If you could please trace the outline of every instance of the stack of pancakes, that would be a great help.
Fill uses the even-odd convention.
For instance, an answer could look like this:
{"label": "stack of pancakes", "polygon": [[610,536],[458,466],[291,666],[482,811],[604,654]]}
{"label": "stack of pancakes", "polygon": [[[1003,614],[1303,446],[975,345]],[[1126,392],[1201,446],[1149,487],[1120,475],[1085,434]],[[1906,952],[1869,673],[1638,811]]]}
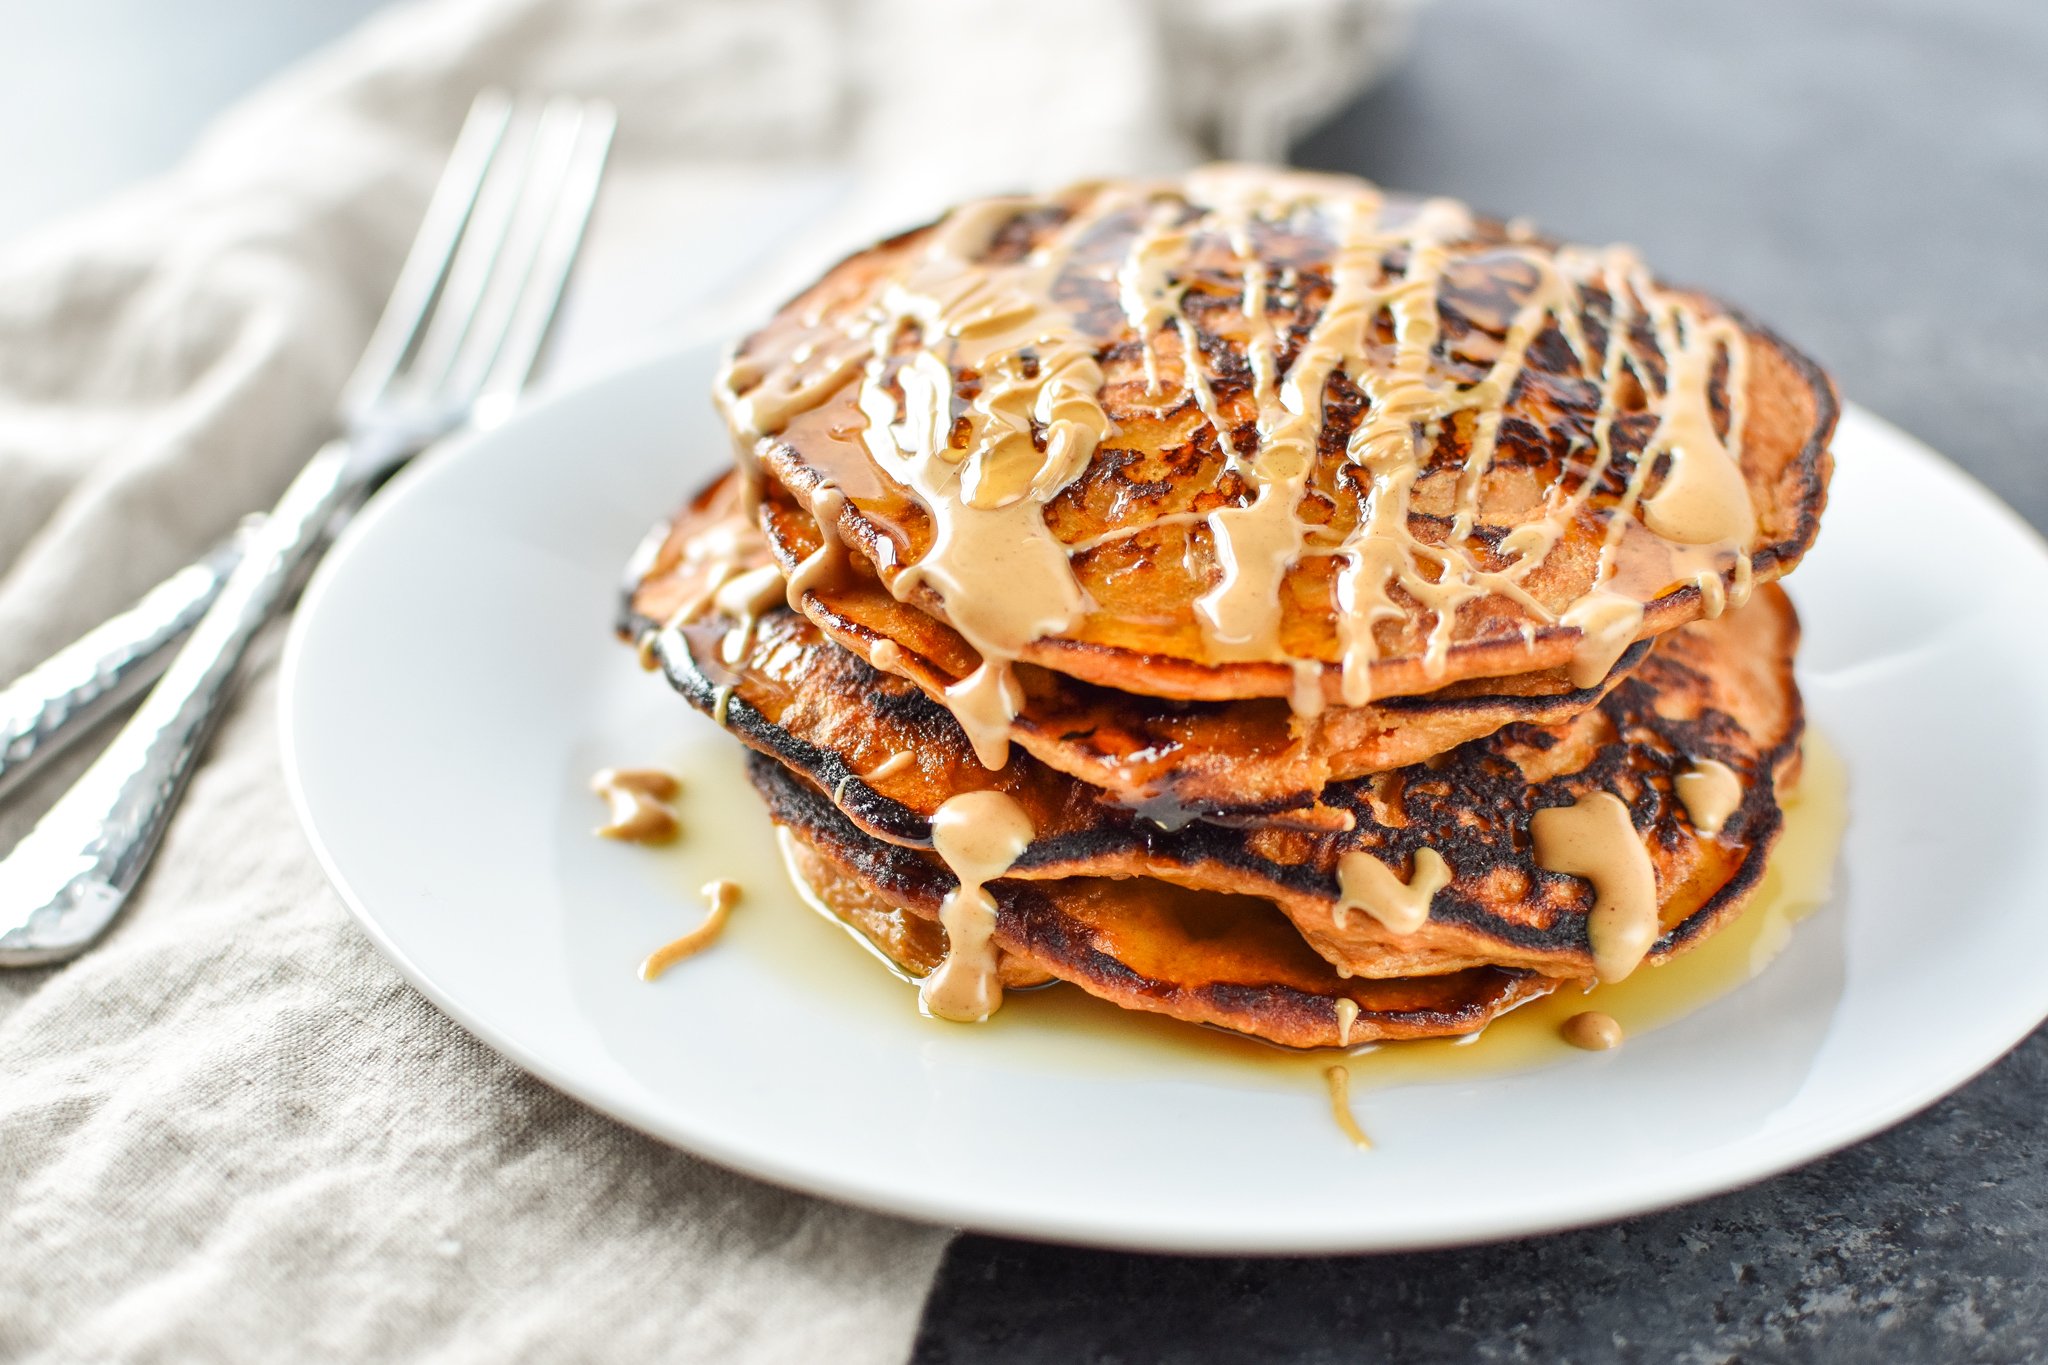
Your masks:
{"label": "stack of pancakes", "polygon": [[1537,995],[1651,969],[1728,922],[1757,888],[1800,757],[1795,615],[1775,583],[1811,545],[1825,497],[1836,396],[1818,368],[1770,333],[1704,296],[1660,284],[1627,250],[1574,248],[1441,200],[1401,197],[1349,178],[1214,166],[1175,180],[1089,184],[1046,197],[981,200],[845,260],[738,345],[718,387],[739,459],[654,537],[636,562],[625,627],[686,699],[751,747],[750,774],[810,895],[916,980],[929,1013],[986,1018],[1009,988],[1066,980],[1115,1003],[1306,1047],[1468,1032]]}

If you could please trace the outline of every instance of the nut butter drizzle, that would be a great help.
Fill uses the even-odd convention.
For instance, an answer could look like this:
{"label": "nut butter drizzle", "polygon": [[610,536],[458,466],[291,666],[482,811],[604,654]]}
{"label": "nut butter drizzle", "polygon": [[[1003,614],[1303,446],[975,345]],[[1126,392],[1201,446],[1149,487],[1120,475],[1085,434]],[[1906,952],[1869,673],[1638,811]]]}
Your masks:
{"label": "nut butter drizzle", "polygon": [[1350,1098],[1350,1071],[1343,1065],[1331,1065],[1325,1069],[1324,1075],[1333,1120],[1345,1137],[1358,1149],[1368,1151],[1372,1149],[1373,1144],[1358,1122],[1352,1108]]}
{"label": "nut butter drizzle", "polygon": [[1003,1003],[998,951],[994,939],[998,908],[985,883],[1004,874],[1035,837],[1034,825],[1021,807],[1004,793],[985,789],[952,796],[936,811],[931,821],[933,847],[959,883],[942,902],[940,918],[949,940],[945,960],[919,983],[920,1004],[926,1013],[948,1020],[977,1023],[989,1017]]}
{"label": "nut butter drizzle", "polygon": [[[1673,583],[1693,583],[1700,591],[1702,614],[1711,619],[1748,601],[1753,585],[1752,547],[1757,523],[1738,458],[1746,412],[1747,348],[1741,329],[1727,317],[1707,318],[1690,309],[1679,295],[1660,289],[1634,254],[1617,247],[1599,257],[1593,271],[1615,301],[1596,436],[1599,455],[1594,471],[1582,485],[1579,502],[1612,460],[1611,436],[1623,365],[1637,366],[1620,342],[1638,312],[1649,321],[1667,368],[1656,428],[1638,458],[1623,496],[1608,517],[1593,589],[1567,608],[1561,620],[1583,632],[1570,671],[1575,687],[1595,686],[1640,631],[1644,602]],[[1662,542],[1655,582],[1639,568],[1623,571],[1625,543],[1646,534]],[[1715,358],[1727,356],[1728,433],[1725,441],[1715,430],[1709,398]],[[1662,464],[1665,482],[1654,495],[1643,497],[1647,480]],[[1723,584],[1718,562],[1725,555],[1732,559],[1730,582]]]}
{"label": "nut butter drizzle", "polygon": [[590,789],[608,804],[608,822],[594,831],[603,838],[657,846],[675,841],[682,828],[672,804],[682,788],[675,776],[657,769],[631,769],[605,768],[591,778]]}
{"label": "nut butter drizzle", "polygon": [[[1372,230],[1380,201],[1376,192],[1351,193],[1330,201],[1327,210],[1337,243],[1331,296],[1293,363],[1275,385],[1266,378],[1276,365],[1254,363],[1254,380],[1261,448],[1249,471],[1255,491],[1249,504],[1219,508],[1208,519],[1221,574],[1218,582],[1196,605],[1209,648],[1220,658],[1279,658],[1279,591],[1287,569],[1299,558],[1304,530],[1298,514],[1299,501],[1314,468],[1326,384],[1347,355],[1363,354],[1365,334],[1385,302],[1379,283],[1381,253],[1392,243]],[[1255,192],[1240,201],[1239,211],[1256,217],[1262,206]]]}
{"label": "nut butter drizzle", "polygon": [[[759,498],[759,449],[797,415],[854,389],[867,455],[931,516],[929,550],[884,580],[899,599],[928,592],[982,661],[945,696],[985,767],[1003,766],[1021,697],[1012,664],[1034,640],[1071,632],[1091,609],[1063,545],[1044,521],[1044,506],[1084,470],[1114,429],[1102,403],[1102,356],[1133,334],[1141,347],[1148,403],[1171,398],[1161,339],[1177,340],[1179,392],[1200,410],[1245,498],[1201,514],[1219,571],[1194,611],[1211,662],[1272,662],[1293,669],[1292,703],[1306,717],[1324,705],[1324,661],[1292,656],[1280,643],[1281,587],[1305,554],[1337,554],[1335,696],[1352,707],[1372,701],[1377,626],[1418,609],[1430,618],[1424,673],[1445,677],[1461,606],[1492,594],[1521,608],[1526,640],[1545,624],[1576,629],[1573,682],[1595,686],[1642,629],[1643,602],[1696,583],[1707,616],[1747,598],[1756,521],[1740,465],[1748,361],[1741,327],[1656,284],[1629,251],[1552,248],[1514,234],[1484,251],[1519,262],[1532,277],[1479,380],[1461,383],[1438,369],[1445,276],[1475,229],[1469,211],[1452,200],[1393,200],[1351,179],[1223,165],[1176,180],[1078,188],[1054,201],[991,198],[956,209],[878,277],[840,279],[753,341],[724,370],[717,390],[740,447],[751,501]],[[1589,462],[1548,490],[1538,515],[1483,552],[1473,548],[1503,417],[1537,336],[1554,325],[1585,375],[1602,381]],[[1607,477],[1625,378],[1658,422],[1607,522],[1591,590],[1555,609],[1524,587]],[[1361,492],[1357,528],[1336,544],[1313,542],[1300,505],[1314,473],[1328,384],[1342,372],[1368,401],[1344,452]],[[1256,247],[1260,225],[1323,233],[1329,244],[1330,294],[1285,366],[1268,310],[1272,268]],[[1197,255],[1223,244],[1236,264],[1251,411],[1220,395],[1186,301]],[[1468,414],[1472,433],[1443,542],[1424,542],[1411,526],[1410,497],[1441,429]],[[1112,336],[1062,303],[1061,281],[1089,276],[1114,286],[1122,330]],[[1006,227],[1049,208],[1067,212],[1021,259],[990,258]],[[839,538],[814,497],[824,545],[789,586],[793,598],[827,572]],[[1581,299],[1596,289],[1611,299],[1612,319],[1597,355],[1581,326]],[[1637,323],[1654,335],[1663,360],[1661,384],[1632,348]],[[1712,399],[1718,377],[1730,412],[1725,437],[1716,430]],[[1257,447],[1239,448],[1248,415]]]}
{"label": "nut butter drizzle", "polygon": [[1334,1004],[1334,1014],[1337,1032],[1337,1044],[1340,1048],[1350,1046],[1351,1034],[1360,1011],[1357,1002],[1347,997],[1339,997]]}
{"label": "nut butter drizzle", "polygon": [[1583,1011],[1568,1018],[1560,1028],[1561,1038],[1571,1046],[1588,1051],[1607,1051],[1619,1046],[1625,1037],[1620,1024],[1611,1016],[1601,1011]]}
{"label": "nut butter drizzle", "polygon": [[[861,378],[858,405],[868,422],[862,437],[876,464],[915,494],[933,518],[934,538],[928,552],[889,582],[899,599],[924,585],[944,603],[947,619],[982,658],[980,666],[946,691],[946,700],[986,768],[1001,768],[1007,762],[1009,726],[1022,703],[1011,665],[1030,641],[1067,630],[1080,620],[1086,604],[1065,550],[1044,523],[1043,505],[1087,466],[1110,424],[1099,399],[1103,381],[1094,339],[1083,336],[1067,313],[1049,305],[1050,290],[1076,239],[1093,220],[1077,216],[1056,233],[1054,241],[1013,266],[978,265],[994,235],[1030,202],[994,199],[956,211],[938,226],[903,279],[890,283],[866,326],[874,347]],[[979,376],[980,391],[962,407],[957,378],[970,369]],[[898,338],[914,328],[919,346],[905,358],[897,353]]]}
{"label": "nut butter drizzle", "polygon": [[1675,777],[1674,789],[1695,828],[1703,835],[1716,836],[1740,804],[1744,788],[1739,777],[1728,765],[1714,759],[1698,759],[1688,771]]}
{"label": "nut butter drizzle", "polygon": [[[788,593],[781,572],[773,562],[764,536],[747,517],[723,517],[684,544],[681,562],[673,572],[698,584],[696,591],[682,601],[661,628],[661,633],[677,630],[713,613],[735,622],[722,638],[718,654],[727,665],[738,663],[750,645],[758,619]],[[642,641],[642,667],[650,666],[654,659],[654,638]],[[717,712],[718,723],[724,724],[724,707],[722,701]]]}
{"label": "nut butter drizzle", "polygon": [[704,950],[721,935],[732,910],[740,898],[741,892],[738,884],[728,879],[721,878],[705,883],[700,893],[707,904],[707,915],[697,928],[654,951],[641,964],[639,971],[642,980],[651,982],[677,963]]}
{"label": "nut butter drizzle", "polygon": [[1603,983],[1624,979],[1640,965],[1660,934],[1655,871],[1644,843],[1633,826],[1627,806],[1610,791],[1597,790],[1579,796],[1572,806],[1549,807],[1535,812],[1530,822],[1537,864],[1545,869],[1590,881],[1596,897],[1588,922],[1588,935],[1598,979]]}
{"label": "nut butter drizzle", "polygon": [[785,599],[791,610],[801,613],[804,595],[843,579],[846,550],[838,528],[839,519],[847,502],[842,492],[832,486],[821,484],[809,496],[809,509],[815,522],[819,538],[819,547],[798,564],[788,577],[785,589]]}
{"label": "nut butter drizzle", "polygon": [[1351,909],[1362,909],[1395,935],[1412,934],[1426,922],[1433,896],[1454,880],[1446,862],[1434,849],[1425,847],[1414,854],[1412,875],[1404,882],[1385,861],[1364,850],[1352,850],[1338,860],[1339,897],[1334,912],[1337,928],[1342,929]]}
{"label": "nut butter drizzle", "polygon": [[892,754],[862,776],[862,781],[871,782],[888,779],[914,766],[915,756],[906,750]]}

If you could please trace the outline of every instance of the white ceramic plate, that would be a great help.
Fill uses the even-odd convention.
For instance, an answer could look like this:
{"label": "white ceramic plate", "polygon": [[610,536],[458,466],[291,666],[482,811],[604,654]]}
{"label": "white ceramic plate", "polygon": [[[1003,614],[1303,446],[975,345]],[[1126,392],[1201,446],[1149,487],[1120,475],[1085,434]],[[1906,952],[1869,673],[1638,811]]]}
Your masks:
{"label": "white ceramic plate", "polygon": [[[795,900],[732,742],[642,671],[609,633],[622,564],[644,530],[730,455],[706,396],[713,355],[700,347],[634,365],[418,464],[351,528],[307,595],[286,657],[283,720],[290,781],[315,847],[368,933],[422,991],[496,1049],[588,1104],[703,1156],[773,1181],[914,1217],[1007,1233],[1165,1250],[1317,1251],[1419,1248],[1599,1221],[1721,1191],[1809,1160],[1896,1122],[1985,1068],[2048,1013],[2048,807],[2030,795],[2048,761],[2041,700],[2048,553],[2018,518],[1946,462],[1874,417],[1852,410],[1837,438],[1839,468],[1820,546],[1791,582],[1808,628],[1801,668],[1811,715],[1847,759],[1852,817],[1833,902],[1800,927],[1782,958],[1736,992],[1613,1053],[1577,1055],[1532,1072],[1409,1084],[1371,1094],[1366,1118],[1378,1150],[1360,1154],[1335,1135],[1321,1092],[1292,1067],[1226,1066],[1158,1044],[1156,1032],[1075,1026],[1027,1000],[981,1029],[921,1020],[911,991]],[[595,840],[587,776],[600,765],[650,763],[685,773],[687,840],[665,854]],[[699,882],[734,876],[748,894],[723,942],[651,985],[635,978],[639,957],[695,922]]]}

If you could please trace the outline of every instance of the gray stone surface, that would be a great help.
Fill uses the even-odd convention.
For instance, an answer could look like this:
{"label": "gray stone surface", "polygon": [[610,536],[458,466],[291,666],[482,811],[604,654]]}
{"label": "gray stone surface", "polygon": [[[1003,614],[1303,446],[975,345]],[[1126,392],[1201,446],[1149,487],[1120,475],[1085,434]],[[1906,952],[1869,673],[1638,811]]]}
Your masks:
{"label": "gray stone surface", "polygon": [[[1462,198],[1588,241],[1631,240],[1668,277],[1709,287],[1765,318],[1831,366],[1846,394],[1950,453],[2040,527],[2048,520],[2048,7],[2024,0],[1727,0],[1686,6],[1623,0],[1442,0],[1427,12],[1413,62],[1298,148],[1298,160]],[[1369,1258],[1198,1260],[1079,1251],[969,1236],[955,1245],[928,1310],[918,1361],[1090,1361],[2020,1361],[2048,1354],[2048,1033],[2038,1035],[1958,1095],[1874,1141],[1747,1191],[1614,1226],[1471,1250]]]}
{"label": "gray stone surface", "polygon": [[1618,1225],[1473,1249],[1382,1257],[1206,1260],[1081,1251],[970,1236],[954,1244],[928,1309],[916,1359],[924,1365],[982,1362],[1396,1361],[1404,1365],[1453,1365],[1457,1362],[1911,1362],[1922,1365],[2028,1361],[2048,1357],[2048,1295],[2040,1275],[2048,1236],[2048,1134],[2039,1099],[2048,1089],[2048,1036],[2039,1035],[1965,1092],[1895,1131],[1820,1163],[1746,1191]]}

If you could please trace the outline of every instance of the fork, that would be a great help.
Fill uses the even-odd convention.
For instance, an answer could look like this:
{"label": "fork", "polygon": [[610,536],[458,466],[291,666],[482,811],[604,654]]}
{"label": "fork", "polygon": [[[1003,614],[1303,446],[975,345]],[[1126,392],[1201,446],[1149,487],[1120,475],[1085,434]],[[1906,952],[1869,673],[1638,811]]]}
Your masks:
{"label": "fork", "polygon": [[615,120],[605,104],[556,98],[537,109],[488,91],[473,104],[386,306],[339,404],[338,431],[297,474],[272,512],[243,529],[238,560],[158,683],[100,756],[0,864],[0,966],[34,966],[64,961],[93,944],[120,913],[148,865],[226,700],[239,660],[317,552],[328,524],[392,468],[466,423],[488,424],[514,403],[545,340],[594,204]]}
{"label": "fork", "polygon": [[176,649],[218,595],[255,524],[255,518],[196,561],[171,575],[132,605],[50,656],[0,691],[0,801],[49,760],[89,734],[159,677]]}

